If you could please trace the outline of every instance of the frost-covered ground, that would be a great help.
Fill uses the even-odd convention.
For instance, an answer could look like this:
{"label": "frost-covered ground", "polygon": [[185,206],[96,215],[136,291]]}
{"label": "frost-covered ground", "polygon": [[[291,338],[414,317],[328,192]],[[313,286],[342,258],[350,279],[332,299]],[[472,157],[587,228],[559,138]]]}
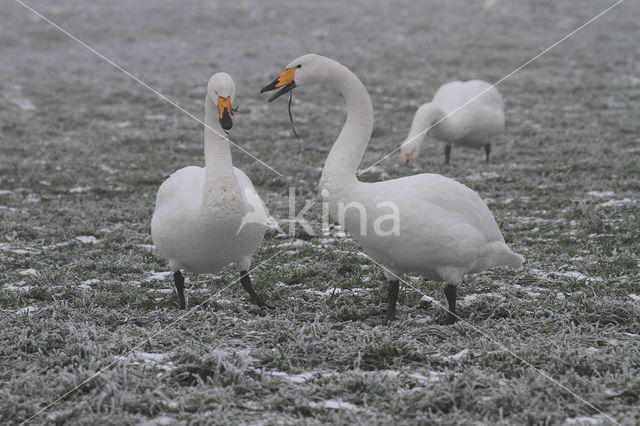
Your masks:
{"label": "frost-covered ground", "polygon": [[[401,294],[397,322],[383,326],[386,291],[382,273],[346,234],[336,232],[313,238],[298,229],[294,238],[270,230],[253,264],[276,256],[252,274],[258,291],[278,309],[265,314],[250,304],[236,280],[236,272],[229,267],[216,276],[187,277],[191,308],[184,317],[172,291],[166,262],[153,256],[149,228],[155,192],[168,173],[189,164],[202,164],[202,127],[11,0],[2,0],[0,22],[0,322],[0,422],[19,423],[105,367],[112,366],[31,421],[35,423],[173,424],[186,422],[225,424],[342,424],[489,423],[607,424],[608,418],[534,370],[539,369],[622,424],[640,422],[640,165],[640,57],[638,51],[640,4],[630,0],[500,85],[506,101],[507,133],[495,140],[492,165],[483,165],[481,152],[453,149],[451,166],[442,166],[442,146],[431,141],[416,171],[401,167],[398,154],[377,165],[364,179],[394,178],[422,170],[441,173],[466,183],[488,201],[510,245],[528,259],[523,271],[496,270],[467,278],[459,288],[460,314],[466,322],[444,327],[442,285],[415,278]],[[292,59],[308,51],[335,57],[356,72],[370,92],[376,112],[376,128],[361,167],[374,163],[405,137],[414,109],[447,80],[475,78],[497,80],[613,3],[599,0],[504,1],[486,17],[480,1],[332,1],[56,2],[30,2],[36,9],[200,118],[206,81],[214,71],[229,71],[237,82],[239,108],[231,138],[285,175],[280,177],[236,150],[233,161],[251,177],[273,215],[286,231],[289,186],[296,186],[297,210],[314,198],[321,165],[345,117],[344,105],[335,92],[319,86],[296,91],[293,107],[297,131],[303,137],[300,152],[288,121],[285,99],[270,105],[257,92]],[[306,216],[317,225],[322,213],[317,201]],[[149,341],[130,354],[130,350],[151,335]]]}

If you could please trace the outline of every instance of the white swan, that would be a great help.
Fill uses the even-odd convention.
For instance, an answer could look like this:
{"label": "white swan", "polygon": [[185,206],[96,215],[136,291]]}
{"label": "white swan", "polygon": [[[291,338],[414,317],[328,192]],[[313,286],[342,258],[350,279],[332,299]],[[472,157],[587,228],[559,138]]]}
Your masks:
{"label": "white swan", "polygon": [[230,263],[235,263],[241,277],[241,283],[256,305],[267,306],[253,289],[248,272],[252,256],[262,241],[266,227],[266,213],[263,203],[246,174],[233,166],[229,143],[225,134],[232,126],[231,113],[236,90],[232,78],[227,73],[216,73],[209,79],[205,104],[205,116],[204,145],[205,167],[192,166],[183,168],[172,174],[159,188],[151,226],[152,237],[157,254],[169,261],[182,309],[186,309],[186,300],[184,296],[184,278],[180,270],[196,273],[214,273]]}
{"label": "white swan", "polygon": [[503,98],[498,90],[489,83],[477,79],[465,82],[455,81],[442,85],[435,94],[432,101],[419,107],[414,116],[407,139],[401,145],[401,153],[404,164],[412,164],[417,157],[428,129],[435,124],[428,132],[435,139],[446,142],[445,149],[445,163],[449,163],[451,144],[476,148],[485,147],[486,160],[488,164],[491,146],[489,141],[494,136],[503,132],[505,125]]}
{"label": "white swan", "polygon": [[346,122],[325,163],[320,183],[322,197],[329,206],[330,215],[345,227],[361,245],[369,256],[383,266],[386,277],[389,281],[388,293],[387,322],[394,319],[399,286],[399,275],[409,272],[417,273],[429,279],[447,282],[445,292],[449,306],[449,321],[455,321],[456,286],[466,274],[479,272],[498,265],[520,267],[525,258],[512,252],[505,243],[493,216],[478,194],[454,180],[435,174],[423,174],[373,183],[360,182],[355,174],[369,140],[373,126],[373,111],[370,98],[364,86],[349,69],[337,62],[322,56],[311,54],[293,60],[275,81],[263,88],[261,92],[281,88],[270,100],[271,101],[296,87],[316,83],[327,83],[338,88],[346,100],[347,112]]}

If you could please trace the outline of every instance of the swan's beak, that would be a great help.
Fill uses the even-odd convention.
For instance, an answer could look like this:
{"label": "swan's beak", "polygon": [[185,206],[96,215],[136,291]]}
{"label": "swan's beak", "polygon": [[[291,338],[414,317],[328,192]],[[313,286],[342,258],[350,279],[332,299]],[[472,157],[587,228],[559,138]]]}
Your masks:
{"label": "swan's beak", "polygon": [[404,154],[404,165],[407,165],[412,166],[413,162],[413,153],[406,153],[408,154]]}
{"label": "swan's beak", "polygon": [[282,72],[279,77],[269,84],[261,89],[260,93],[265,93],[263,92],[274,90],[278,88],[283,88],[270,97],[268,101],[270,102],[276,99],[282,95],[294,89],[296,86],[294,79],[296,68],[289,68]]}
{"label": "swan's beak", "polygon": [[218,96],[218,102],[217,104],[219,112],[219,121],[222,129],[227,130],[231,130],[233,123],[232,124],[231,114],[232,108],[231,104],[230,97],[224,98]]}

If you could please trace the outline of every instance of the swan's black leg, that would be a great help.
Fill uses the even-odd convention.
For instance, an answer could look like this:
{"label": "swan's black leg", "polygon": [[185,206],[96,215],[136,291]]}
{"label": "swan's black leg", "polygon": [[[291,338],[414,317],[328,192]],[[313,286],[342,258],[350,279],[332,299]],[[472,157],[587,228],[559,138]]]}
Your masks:
{"label": "swan's black leg", "polygon": [[254,290],[252,283],[247,271],[240,271],[240,276],[241,276],[240,280],[243,287],[247,292],[250,296],[252,302],[260,307],[264,307],[272,309],[272,307],[266,304],[257,294]]}
{"label": "swan's black leg", "polygon": [[484,149],[486,156],[486,163],[489,164],[489,160],[491,149],[491,145],[492,144],[488,143],[484,145]]}
{"label": "swan's black leg", "polygon": [[445,157],[445,164],[449,164],[450,157],[452,146],[452,145],[453,144],[449,143],[445,145],[445,151],[444,149]]}
{"label": "swan's black leg", "polygon": [[392,280],[394,281],[389,281],[388,286],[388,301],[386,317],[386,321],[389,322],[395,320],[396,306],[399,290],[399,280]]}
{"label": "swan's black leg", "polygon": [[181,309],[186,310],[186,301],[184,293],[184,278],[179,270],[173,273],[174,282],[178,295],[180,306]]}
{"label": "swan's black leg", "polygon": [[449,309],[448,323],[451,324],[455,323],[457,321],[456,310],[456,291],[457,289],[455,284],[447,284],[444,292],[448,301]]}

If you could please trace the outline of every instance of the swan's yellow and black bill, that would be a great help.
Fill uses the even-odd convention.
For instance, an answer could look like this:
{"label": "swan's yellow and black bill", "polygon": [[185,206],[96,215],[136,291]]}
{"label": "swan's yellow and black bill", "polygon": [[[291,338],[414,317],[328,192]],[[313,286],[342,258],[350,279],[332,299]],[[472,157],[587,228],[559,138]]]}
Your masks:
{"label": "swan's yellow and black bill", "polygon": [[413,154],[411,153],[406,153],[408,154],[404,154],[404,164],[407,165],[411,166],[413,162]]}
{"label": "swan's yellow and black bill", "polygon": [[296,86],[294,79],[296,68],[290,68],[284,70],[275,80],[266,86],[261,89],[260,93],[265,93],[263,92],[274,90],[278,88],[283,88],[270,97],[268,101],[270,102],[276,99],[282,95],[294,89]]}
{"label": "swan's yellow and black bill", "polygon": [[233,122],[232,124],[231,113],[232,109],[230,97],[224,98],[218,96],[218,100],[217,104],[219,113],[219,121],[222,129],[226,130],[230,130],[232,128]]}

